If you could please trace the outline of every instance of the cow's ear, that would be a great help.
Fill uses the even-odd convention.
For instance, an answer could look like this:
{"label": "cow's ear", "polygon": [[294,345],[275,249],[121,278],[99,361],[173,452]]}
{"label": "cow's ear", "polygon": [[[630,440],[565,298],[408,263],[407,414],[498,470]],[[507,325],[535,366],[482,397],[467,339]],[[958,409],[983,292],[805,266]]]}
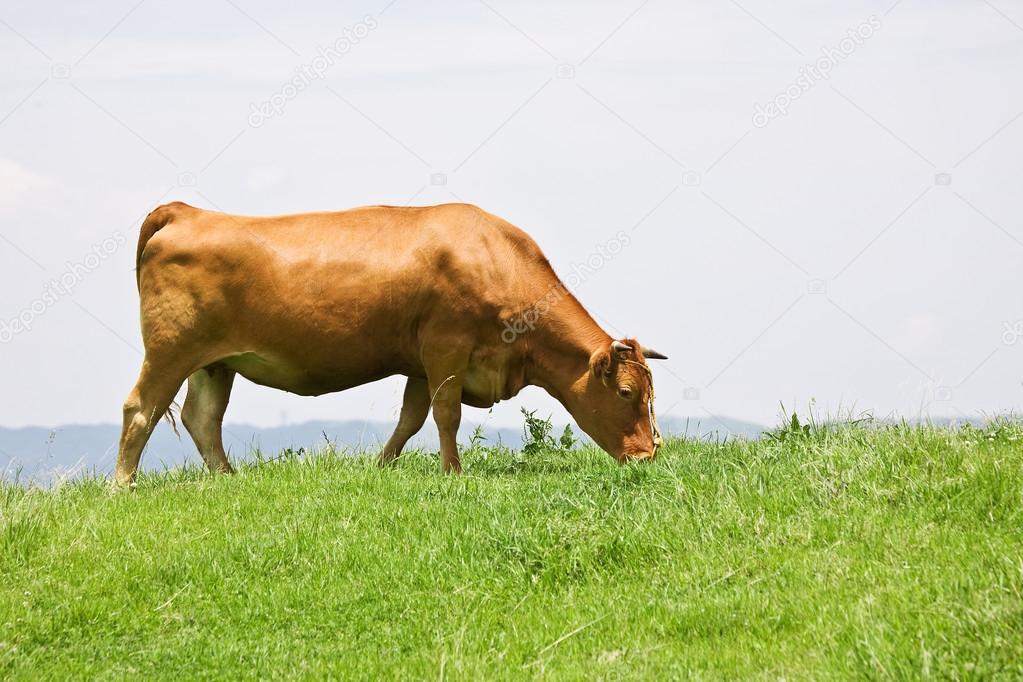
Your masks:
{"label": "cow's ear", "polygon": [[595,376],[599,378],[606,384],[608,379],[612,376],[614,359],[611,350],[600,350],[592,354],[590,364],[591,370]]}

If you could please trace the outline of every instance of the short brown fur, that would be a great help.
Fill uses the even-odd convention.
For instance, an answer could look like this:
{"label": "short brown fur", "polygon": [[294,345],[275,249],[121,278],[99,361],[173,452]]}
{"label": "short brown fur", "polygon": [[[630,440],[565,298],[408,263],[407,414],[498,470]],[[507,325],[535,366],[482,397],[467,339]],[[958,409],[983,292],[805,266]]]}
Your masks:
{"label": "short brown fur", "polygon": [[442,469],[460,471],[455,437],[463,403],[482,408],[511,397],[527,385],[539,385],[562,403],[585,432],[619,461],[652,458],[656,451],[651,385],[642,347],[634,338],[623,342],[632,350],[612,350],[612,341],[558,279],[538,246],[525,232],[472,205],[452,204],[427,207],[366,207],[343,211],[269,217],[234,216],[173,202],[155,209],[141,226],[137,257],[137,279],[145,357],[139,379],[126,401],[116,476],[121,485],[133,482],[145,442],[184,380],[190,386],[181,417],[211,471],[231,471],[221,440],[221,426],[235,373],[264,385],[308,396],[338,391],[399,373],[408,377],[399,424],[380,455],[381,464],[395,459],[432,410],[440,435]]}

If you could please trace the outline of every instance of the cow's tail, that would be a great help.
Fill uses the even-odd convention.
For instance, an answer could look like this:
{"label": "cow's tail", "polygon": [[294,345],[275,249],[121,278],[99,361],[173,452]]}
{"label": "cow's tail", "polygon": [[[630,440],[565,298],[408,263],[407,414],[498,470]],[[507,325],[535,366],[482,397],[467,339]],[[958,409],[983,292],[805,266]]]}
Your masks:
{"label": "cow's tail", "polygon": [[185,205],[178,202],[162,205],[150,212],[144,221],[140,229],[136,258],[136,276],[137,284],[140,288],[141,262],[145,247],[149,240],[160,230],[170,223],[175,217],[179,208]]}
{"label": "cow's tail", "polygon": [[180,407],[175,400],[171,404],[167,409],[163,417],[171,427],[175,435],[180,442],[181,436],[178,430],[176,420],[174,415],[175,411],[180,412]]}
{"label": "cow's tail", "polygon": [[[144,220],[140,230],[136,256],[136,279],[137,285],[140,290],[141,268],[141,260],[148,241],[160,230],[170,223],[176,215],[176,210],[183,205],[179,201],[168,204],[162,205],[150,212]],[[180,439],[174,414],[175,410],[180,412],[180,406],[173,400],[167,410],[162,417],[168,421],[176,436]]]}

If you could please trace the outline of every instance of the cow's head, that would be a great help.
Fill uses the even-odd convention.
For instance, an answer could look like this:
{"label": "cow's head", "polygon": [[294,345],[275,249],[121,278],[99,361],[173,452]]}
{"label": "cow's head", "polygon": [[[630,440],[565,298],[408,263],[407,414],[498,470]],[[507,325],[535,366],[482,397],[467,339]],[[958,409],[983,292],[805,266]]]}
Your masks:
{"label": "cow's head", "polygon": [[590,358],[589,372],[577,393],[578,406],[572,413],[578,424],[599,446],[621,462],[654,458],[661,441],[654,414],[652,375],[645,359],[667,359],[664,355],[642,346],[634,338],[620,341],[611,341],[607,347],[597,349]]}

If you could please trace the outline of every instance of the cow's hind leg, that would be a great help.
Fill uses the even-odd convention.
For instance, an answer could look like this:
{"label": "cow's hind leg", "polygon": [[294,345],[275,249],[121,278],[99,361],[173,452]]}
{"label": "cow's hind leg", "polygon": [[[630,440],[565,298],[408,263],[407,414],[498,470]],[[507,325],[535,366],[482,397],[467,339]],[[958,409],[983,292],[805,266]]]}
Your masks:
{"label": "cow's hind leg", "polygon": [[233,471],[225,452],[222,439],[222,425],[235,375],[235,371],[221,365],[214,364],[193,373],[188,377],[188,390],[181,414],[182,421],[192,438],[199,452],[210,471],[216,473],[229,473]]}
{"label": "cow's hind leg", "polygon": [[155,361],[147,352],[138,381],[123,405],[123,423],[115,472],[115,482],[121,486],[131,485],[135,478],[142,452],[154,428],[166,412],[189,372],[176,366]]}
{"label": "cow's hind leg", "polygon": [[379,462],[381,466],[391,463],[399,456],[407,441],[421,429],[428,415],[430,407],[430,397],[427,379],[409,376],[404,392],[403,401],[398,423],[392,435],[385,445],[379,457]]}

